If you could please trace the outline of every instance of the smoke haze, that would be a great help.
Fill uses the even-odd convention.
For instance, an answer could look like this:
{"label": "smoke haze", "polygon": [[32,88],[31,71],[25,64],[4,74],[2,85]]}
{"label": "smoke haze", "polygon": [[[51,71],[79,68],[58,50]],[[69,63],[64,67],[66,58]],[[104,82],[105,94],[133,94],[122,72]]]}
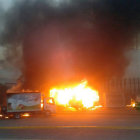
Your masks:
{"label": "smoke haze", "polygon": [[[24,88],[37,89],[47,84],[48,87],[78,81],[83,79],[87,79],[91,85],[98,85],[105,79],[109,79],[113,77],[122,77],[129,62],[129,60],[125,57],[125,53],[132,47],[132,42],[135,36],[139,31],[140,19],[140,4],[139,0],[100,0],[70,0],[59,4],[53,3],[49,0],[24,0],[21,2],[16,2],[14,6],[5,14],[5,27],[1,37],[1,42],[5,47],[9,47],[10,54],[18,54],[10,56],[10,60],[14,59],[17,67],[20,66],[24,80]],[[21,55],[18,50],[22,50],[22,59],[17,55]]]}

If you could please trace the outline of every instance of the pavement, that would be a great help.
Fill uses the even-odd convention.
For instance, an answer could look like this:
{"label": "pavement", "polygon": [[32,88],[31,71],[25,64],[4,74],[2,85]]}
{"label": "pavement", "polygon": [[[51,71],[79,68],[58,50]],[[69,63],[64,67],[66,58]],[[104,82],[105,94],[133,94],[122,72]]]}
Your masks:
{"label": "pavement", "polygon": [[89,112],[60,112],[55,115],[48,117],[43,117],[39,116],[35,117],[19,119],[19,120],[12,119],[0,120],[0,140],[10,140],[14,139],[15,140],[19,139],[38,140],[77,140],[117,140],[139,140],[140,138],[140,112],[134,110],[128,109],[123,109],[100,109],[95,111]]}

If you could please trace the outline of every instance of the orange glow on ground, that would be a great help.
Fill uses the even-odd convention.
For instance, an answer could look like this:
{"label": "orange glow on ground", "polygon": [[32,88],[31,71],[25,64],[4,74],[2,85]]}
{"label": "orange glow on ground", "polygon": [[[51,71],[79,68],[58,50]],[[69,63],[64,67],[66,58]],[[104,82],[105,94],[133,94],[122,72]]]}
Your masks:
{"label": "orange glow on ground", "polygon": [[71,107],[69,106],[80,108],[82,107],[87,108],[94,107],[95,102],[98,102],[99,100],[99,96],[97,91],[92,89],[91,88],[87,86],[87,81],[85,81],[80,84],[75,86],[59,88],[54,88],[50,90],[50,97],[53,97],[54,98],[57,105],[64,105],[66,107]]}
{"label": "orange glow on ground", "polygon": [[26,113],[21,116],[25,117],[29,117],[31,115],[28,113]]}

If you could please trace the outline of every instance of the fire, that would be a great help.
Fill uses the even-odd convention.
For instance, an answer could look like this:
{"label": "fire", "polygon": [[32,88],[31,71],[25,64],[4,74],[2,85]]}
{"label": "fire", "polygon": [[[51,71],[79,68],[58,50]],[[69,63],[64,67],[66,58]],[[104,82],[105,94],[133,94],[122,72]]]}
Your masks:
{"label": "fire", "polygon": [[29,117],[31,115],[28,113],[26,113],[21,116],[25,117]]}
{"label": "fire", "polygon": [[41,99],[41,108],[43,108],[44,104],[43,103],[43,99]]}
{"label": "fire", "polygon": [[135,100],[131,99],[131,105],[129,106],[134,107],[136,106]]}
{"label": "fire", "polygon": [[87,81],[85,81],[80,84],[76,86],[70,87],[65,87],[61,89],[59,88],[54,88],[50,90],[50,97],[53,97],[55,100],[56,104],[60,105],[69,106],[82,107],[89,108],[94,106],[95,102],[98,102],[99,100],[99,96],[97,91],[92,89],[91,88],[87,86]]}
{"label": "fire", "polygon": [[134,102],[132,105],[132,107],[135,107],[136,106]]}

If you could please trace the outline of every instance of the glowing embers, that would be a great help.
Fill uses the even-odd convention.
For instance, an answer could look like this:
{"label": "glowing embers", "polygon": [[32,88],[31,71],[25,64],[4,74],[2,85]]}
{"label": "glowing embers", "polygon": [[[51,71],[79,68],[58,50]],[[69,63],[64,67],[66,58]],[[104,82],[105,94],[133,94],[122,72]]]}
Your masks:
{"label": "glowing embers", "polygon": [[92,89],[91,88],[87,86],[87,81],[85,81],[75,86],[72,86],[60,88],[54,88],[50,90],[50,97],[53,97],[54,98],[57,105],[62,105],[66,107],[83,108],[88,108],[86,109],[93,107],[94,107],[95,103],[97,103],[99,100],[99,96],[97,91]]}

